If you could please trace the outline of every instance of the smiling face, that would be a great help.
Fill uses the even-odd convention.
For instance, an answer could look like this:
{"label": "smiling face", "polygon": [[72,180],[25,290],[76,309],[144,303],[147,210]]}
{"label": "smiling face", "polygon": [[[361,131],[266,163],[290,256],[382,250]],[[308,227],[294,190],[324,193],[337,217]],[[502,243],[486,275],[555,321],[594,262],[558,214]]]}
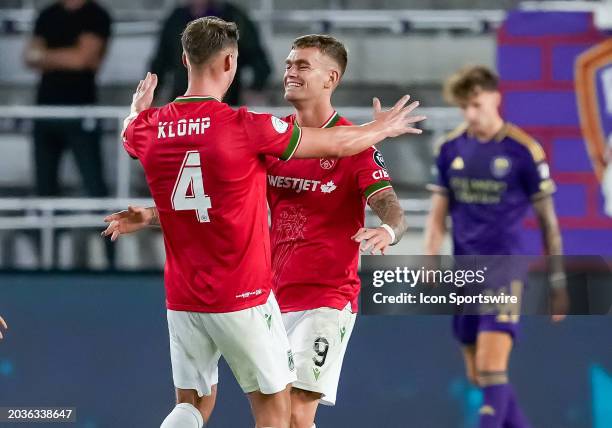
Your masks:
{"label": "smiling face", "polygon": [[330,58],[315,47],[308,47],[304,48],[295,48],[291,50],[286,60],[284,79],[285,99],[290,102],[297,102],[311,99],[319,97],[327,91],[330,95],[335,88],[340,78],[340,73],[338,65]]}

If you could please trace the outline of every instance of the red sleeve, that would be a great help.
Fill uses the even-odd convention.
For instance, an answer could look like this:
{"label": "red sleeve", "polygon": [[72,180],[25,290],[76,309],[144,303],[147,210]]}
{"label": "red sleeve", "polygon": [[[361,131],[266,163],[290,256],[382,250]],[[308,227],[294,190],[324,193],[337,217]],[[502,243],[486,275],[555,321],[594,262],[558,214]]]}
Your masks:
{"label": "red sleeve", "polygon": [[357,155],[355,162],[357,183],[360,191],[364,196],[367,202],[371,196],[385,189],[392,188],[390,175],[388,174],[382,153],[374,148],[371,148]]}
{"label": "red sleeve", "polygon": [[129,155],[133,158],[138,158],[141,156],[145,141],[140,141],[135,135],[135,130],[141,127],[144,123],[144,116],[148,110],[145,110],[137,115],[129,124],[125,130],[123,134],[123,144],[124,148]]}
{"label": "red sleeve", "polygon": [[244,128],[249,139],[254,146],[257,153],[260,154],[275,156],[283,160],[289,160],[296,151],[301,139],[301,129],[296,125],[289,123],[271,114],[250,112],[243,108],[240,111]]}

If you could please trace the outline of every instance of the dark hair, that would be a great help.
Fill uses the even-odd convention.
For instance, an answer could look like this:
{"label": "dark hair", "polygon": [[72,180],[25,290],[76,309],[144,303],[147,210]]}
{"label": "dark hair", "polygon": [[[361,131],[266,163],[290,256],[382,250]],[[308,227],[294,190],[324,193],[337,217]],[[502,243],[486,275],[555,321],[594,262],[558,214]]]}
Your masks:
{"label": "dark hair", "polygon": [[345,72],[347,66],[348,58],[347,51],[343,43],[333,37],[328,35],[313,34],[311,35],[306,35],[296,38],[293,42],[292,49],[296,49],[313,47],[318,49],[322,53],[330,57],[339,65],[340,69],[341,75]]}
{"label": "dark hair", "polygon": [[455,104],[467,101],[472,96],[481,91],[498,91],[499,78],[492,70],[485,66],[480,65],[464,67],[446,80],[444,87],[444,95],[448,102]]}
{"label": "dark hair", "polygon": [[188,23],[182,34],[181,41],[183,49],[191,63],[197,65],[201,65],[205,63],[217,53],[229,46],[237,46],[237,42],[239,37],[238,31],[235,23],[225,21],[221,19],[213,17],[202,17],[194,20]]}

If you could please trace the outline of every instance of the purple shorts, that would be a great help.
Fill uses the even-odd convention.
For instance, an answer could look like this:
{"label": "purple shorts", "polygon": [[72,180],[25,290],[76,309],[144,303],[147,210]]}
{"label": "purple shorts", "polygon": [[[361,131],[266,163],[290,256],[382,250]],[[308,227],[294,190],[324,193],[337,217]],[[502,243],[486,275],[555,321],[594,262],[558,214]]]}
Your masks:
{"label": "purple shorts", "polygon": [[508,317],[502,318],[494,314],[486,315],[453,315],[453,334],[458,341],[465,345],[475,344],[479,332],[486,331],[493,331],[506,332],[515,340],[519,330],[519,324],[518,320],[508,319]]}

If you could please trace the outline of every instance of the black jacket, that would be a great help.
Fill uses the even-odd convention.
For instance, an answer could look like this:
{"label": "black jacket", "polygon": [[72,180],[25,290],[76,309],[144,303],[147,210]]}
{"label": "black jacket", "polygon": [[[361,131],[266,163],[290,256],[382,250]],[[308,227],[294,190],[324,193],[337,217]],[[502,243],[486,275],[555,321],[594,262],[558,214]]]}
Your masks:
{"label": "black jacket", "polygon": [[[239,31],[238,49],[239,47],[238,68],[235,80],[225,97],[224,101],[231,105],[239,105],[241,101],[240,96],[242,87],[240,74],[244,67],[251,67],[254,77],[251,89],[260,90],[264,87],[271,73],[271,69],[265,52],[261,45],[257,28],[244,11],[228,3],[220,2],[213,4],[208,13],[225,20],[235,22]],[[187,71],[182,62],[181,33],[189,22],[199,17],[192,15],[188,7],[179,7],[174,9],[164,22],[158,42],[157,48],[150,66],[150,71],[158,75],[160,88],[169,76],[172,80],[172,98],[185,93],[187,86]]]}

